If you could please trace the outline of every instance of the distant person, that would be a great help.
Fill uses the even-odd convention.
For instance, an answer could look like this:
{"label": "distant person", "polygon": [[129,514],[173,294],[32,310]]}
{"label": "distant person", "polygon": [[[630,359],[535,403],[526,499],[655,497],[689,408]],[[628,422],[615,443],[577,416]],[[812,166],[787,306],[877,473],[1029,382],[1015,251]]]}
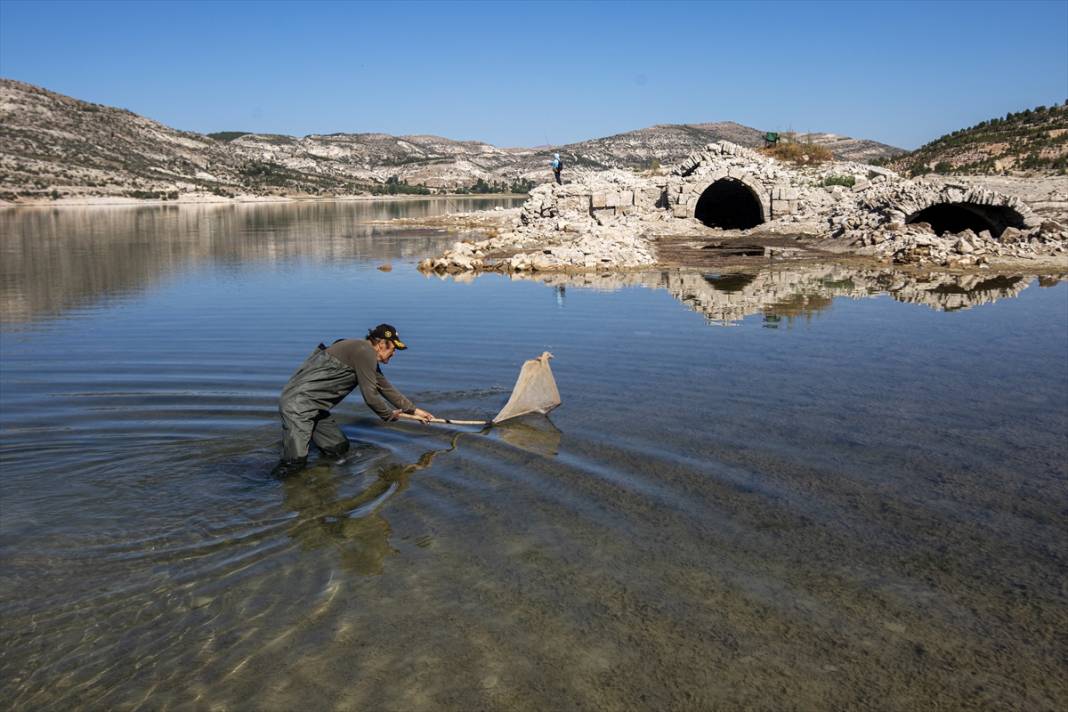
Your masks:
{"label": "distant person", "polygon": [[344,454],[351,446],[329,411],[358,386],[366,404],[384,421],[396,420],[402,412],[428,422],[433,416],[428,412],[418,408],[395,388],[382,373],[379,364],[388,363],[395,351],[407,349],[392,325],[382,323],[368,332],[366,339],[343,339],[336,341],[329,347],[320,344],[289,380],[281,393],[279,405],[283,431],[283,455],[273,474],[279,477],[286,477],[302,469],[307,459],[310,443],[314,442],[323,455],[336,458]]}
{"label": "distant person", "polygon": [[551,163],[555,181],[558,185],[562,185],[561,173],[564,166],[559,153],[554,153],[554,157]]}

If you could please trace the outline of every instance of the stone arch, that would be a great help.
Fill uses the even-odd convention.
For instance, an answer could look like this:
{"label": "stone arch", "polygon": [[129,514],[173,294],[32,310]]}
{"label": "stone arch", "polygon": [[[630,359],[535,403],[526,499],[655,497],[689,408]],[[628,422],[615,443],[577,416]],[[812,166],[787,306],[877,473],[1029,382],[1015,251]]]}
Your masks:
{"label": "stone arch", "polygon": [[719,174],[701,185],[694,192],[698,197],[694,206],[693,216],[708,226],[730,229],[745,229],[753,227],[769,220],[770,198],[760,184],[748,176],[732,176],[725,174]]}
{"label": "stone arch", "polygon": [[999,237],[1007,227],[1025,228],[1025,215],[1010,205],[983,204],[961,201],[959,202],[937,202],[907,215],[905,222],[910,223],[924,222],[930,224],[935,234],[955,233],[970,229],[977,234],[987,229],[993,237]]}

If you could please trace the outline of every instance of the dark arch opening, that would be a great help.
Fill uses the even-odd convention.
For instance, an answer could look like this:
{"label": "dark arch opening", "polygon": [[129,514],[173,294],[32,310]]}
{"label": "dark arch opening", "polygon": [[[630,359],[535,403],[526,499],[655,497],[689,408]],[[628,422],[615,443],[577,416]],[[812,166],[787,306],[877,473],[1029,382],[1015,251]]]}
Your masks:
{"label": "dark arch opening", "polygon": [[1011,227],[1024,228],[1023,216],[1014,209],[1003,206],[992,206],[961,202],[957,203],[939,203],[914,213],[907,218],[906,223],[927,222],[936,234],[957,233],[969,228],[976,233],[988,229],[993,237],[999,237],[1006,228]]}
{"label": "dark arch opening", "polygon": [[735,179],[724,178],[714,182],[703,192],[696,205],[695,217],[707,226],[726,229],[747,229],[763,223],[763,210],[759,199],[750,187]]}
{"label": "dark arch opening", "polygon": [[739,292],[754,281],[757,276],[743,273],[729,273],[724,275],[714,274],[707,274],[703,275],[704,280],[715,290],[723,292]]}

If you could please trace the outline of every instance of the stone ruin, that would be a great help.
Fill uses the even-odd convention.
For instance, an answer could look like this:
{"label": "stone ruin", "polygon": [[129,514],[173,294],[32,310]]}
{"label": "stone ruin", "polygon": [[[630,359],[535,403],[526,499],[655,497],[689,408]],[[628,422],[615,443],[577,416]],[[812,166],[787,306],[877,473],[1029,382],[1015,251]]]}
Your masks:
{"label": "stone ruin", "polygon": [[710,144],[686,158],[666,175],[640,175],[626,170],[571,171],[569,184],[544,184],[534,189],[509,231],[480,242],[459,242],[441,257],[424,260],[419,267],[425,271],[580,271],[639,268],[656,264],[656,235],[709,235],[710,229],[798,236],[820,241],[820,246],[835,252],[864,254],[886,262],[961,266],[983,265],[993,257],[1044,257],[1068,251],[1068,228],[1054,221],[1042,219],[1018,198],[960,183],[942,185],[904,178],[887,169],[850,162],[834,162],[815,167],[793,167],[726,141]]}

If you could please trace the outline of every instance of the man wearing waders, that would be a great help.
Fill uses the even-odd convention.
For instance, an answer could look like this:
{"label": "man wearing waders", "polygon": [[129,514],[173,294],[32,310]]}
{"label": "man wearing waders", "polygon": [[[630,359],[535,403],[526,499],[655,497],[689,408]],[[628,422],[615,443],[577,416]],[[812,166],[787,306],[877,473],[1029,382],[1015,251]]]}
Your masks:
{"label": "man wearing waders", "polygon": [[382,324],[369,331],[366,339],[344,339],[336,341],[329,347],[320,344],[304,362],[282,391],[279,406],[283,430],[283,456],[274,472],[277,477],[285,477],[300,470],[306,462],[310,441],[315,443],[324,456],[339,457],[349,449],[349,443],[329,411],[358,386],[366,404],[384,421],[395,420],[401,412],[416,416],[426,422],[434,416],[417,407],[388,382],[378,364],[388,363],[395,351],[407,348],[392,325]]}
{"label": "man wearing waders", "polygon": [[551,163],[555,181],[558,184],[562,184],[561,174],[563,167],[563,163],[560,157],[559,153],[554,153],[554,157]]}

